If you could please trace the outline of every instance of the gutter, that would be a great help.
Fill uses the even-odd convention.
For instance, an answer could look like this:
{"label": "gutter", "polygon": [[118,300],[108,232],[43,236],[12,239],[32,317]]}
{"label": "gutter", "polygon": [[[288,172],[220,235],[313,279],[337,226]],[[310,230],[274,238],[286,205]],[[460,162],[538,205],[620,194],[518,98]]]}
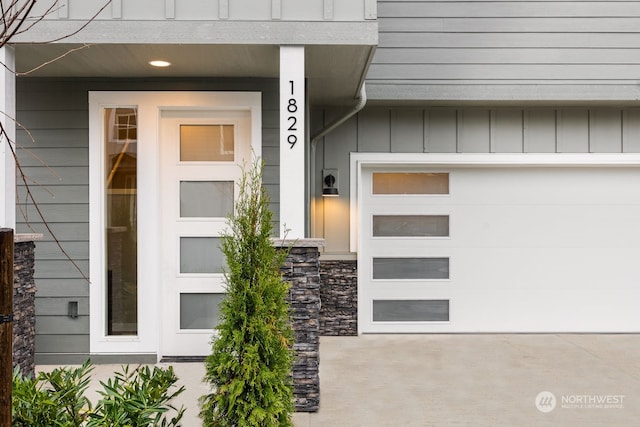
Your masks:
{"label": "gutter", "polygon": [[349,119],[363,109],[366,104],[367,100],[365,84],[363,83],[360,90],[359,94],[356,99],[358,100],[357,104],[343,116],[338,118],[317,133],[311,137],[311,146],[312,150],[315,150],[315,147],[319,139],[323,137],[338,127]]}
{"label": "gutter", "polygon": [[342,116],[333,121],[310,138],[309,174],[307,178],[308,194],[307,206],[309,206],[310,215],[308,217],[308,234],[311,236],[315,225],[315,185],[314,178],[316,174],[316,147],[318,142],[326,135],[334,130],[348,120],[353,116],[363,109],[367,101],[365,84],[363,81],[357,98],[358,103]]}

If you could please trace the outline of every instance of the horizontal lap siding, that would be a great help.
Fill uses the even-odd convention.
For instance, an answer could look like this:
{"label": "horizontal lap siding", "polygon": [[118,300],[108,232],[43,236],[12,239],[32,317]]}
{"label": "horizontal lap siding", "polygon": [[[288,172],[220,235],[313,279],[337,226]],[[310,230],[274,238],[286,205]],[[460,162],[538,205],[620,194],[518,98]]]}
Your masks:
{"label": "horizontal lap siding", "polygon": [[[89,321],[88,312],[82,311],[75,320],[67,316],[69,301],[78,301],[84,307],[88,300],[88,283],[81,277],[88,274],[89,187],[88,182],[88,99],[85,87],[68,82],[61,82],[32,86],[28,81],[18,80],[17,109],[18,120],[24,128],[17,131],[20,161],[29,183],[31,192],[38,202],[39,211],[27,198],[24,182],[18,182],[18,230],[25,232],[32,230],[43,234],[43,239],[36,243],[35,277],[37,290],[36,307],[36,353],[89,353],[88,334]],[[51,230],[64,248],[82,270],[82,274],[67,259],[56,243],[54,237],[45,225],[40,213],[44,216]]]}
{"label": "horizontal lap siding", "polygon": [[[380,31],[379,45],[367,76],[367,87],[371,99],[458,100],[515,100],[547,100],[573,98],[580,100],[612,99],[618,96],[632,101],[638,91],[635,84],[640,73],[640,1],[591,2],[587,1],[398,1],[382,0],[378,2],[379,27]],[[573,85],[590,85],[591,89],[562,96]],[[606,86],[616,86],[616,91],[607,91]]]}
{"label": "horizontal lap siding", "polygon": [[[78,79],[69,80],[24,78],[17,80],[17,119],[24,129],[18,129],[19,158],[33,194],[46,221],[64,249],[85,274],[89,275],[89,165],[88,92],[92,90],[115,90],[262,91],[263,113],[263,156],[266,163],[264,177],[265,186],[272,197],[272,206],[277,223],[279,202],[278,99],[278,81],[268,79],[172,80],[122,80]],[[27,201],[24,183],[18,182],[18,194],[17,228],[19,232],[39,232],[45,237],[36,244],[35,274],[37,290],[36,352],[43,358],[48,354],[72,353],[80,355],[89,353],[89,318],[88,307],[89,285],[61,251],[33,204]],[[68,318],[68,301],[78,301],[79,314],[77,319]]]}

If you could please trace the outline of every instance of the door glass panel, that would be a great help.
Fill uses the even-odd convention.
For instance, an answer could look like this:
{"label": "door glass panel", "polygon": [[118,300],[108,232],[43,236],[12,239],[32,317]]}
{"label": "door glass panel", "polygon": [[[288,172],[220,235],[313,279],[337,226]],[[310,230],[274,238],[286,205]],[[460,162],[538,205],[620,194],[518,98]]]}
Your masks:
{"label": "door glass panel", "polygon": [[421,279],[449,279],[449,258],[373,258],[373,279],[384,280]]}
{"label": "door glass panel", "polygon": [[204,217],[208,218],[219,217],[226,217],[233,212],[234,200],[234,185],[233,181],[180,181],[180,217]]}
{"label": "door glass panel", "polygon": [[413,321],[449,321],[449,300],[373,300],[373,321],[390,321],[394,322]]}
{"label": "door glass panel", "polygon": [[374,173],[372,178],[374,195],[384,195],[388,194],[399,195],[422,195],[449,194],[449,173],[388,173]]}
{"label": "door glass panel", "polygon": [[226,264],[225,258],[220,248],[222,238],[216,237],[180,237],[180,273],[211,273],[209,274],[221,273],[223,268]]}
{"label": "door glass panel", "polygon": [[107,261],[107,335],[137,335],[137,108],[106,108],[104,118],[105,151],[106,223],[107,246],[106,251]]}
{"label": "door glass panel", "polygon": [[180,125],[180,161],[234,161],[234,125]]}
{"label": "door glass panel", "polygon": [[449,215],[373,215],[373,237],[445,237],[449,236]]}
{"label": "door glass panel", "polygon": [[185,293],[180,295],[180,329],[212,329],[216,327],[219,322],[219,305],[224,296],[223,294],[203,293]]}

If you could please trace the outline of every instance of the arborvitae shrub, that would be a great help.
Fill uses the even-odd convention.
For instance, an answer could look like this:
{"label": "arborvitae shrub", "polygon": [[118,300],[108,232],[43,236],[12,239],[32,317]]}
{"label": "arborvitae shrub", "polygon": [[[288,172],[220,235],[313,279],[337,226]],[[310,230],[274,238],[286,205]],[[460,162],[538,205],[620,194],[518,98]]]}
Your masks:
{"label": "arborvitae shrub", "polygon": [[220,319],[212,343],[212,352],[205,361],[206,372],[205,380],[211,387],[211,393],[201,397],[202,410],[200,414],[205,426],[292,426],[291,415],[293,411],[293,389],[291,373],[293,360],[292,347],[294,337],[289,318],[288,284],[283,282],[280,268],[286,257],[286,251],[275,249],[271,241],[272,227],[272,213],[269,209],[269,199],[262,185],[262,164],[257,163],[248,171],[244,171],[234,212],[228,222],[229,230],[222,240],[222,250],[226,257],[227,265],[225,276],[227,292],[220,306]]}

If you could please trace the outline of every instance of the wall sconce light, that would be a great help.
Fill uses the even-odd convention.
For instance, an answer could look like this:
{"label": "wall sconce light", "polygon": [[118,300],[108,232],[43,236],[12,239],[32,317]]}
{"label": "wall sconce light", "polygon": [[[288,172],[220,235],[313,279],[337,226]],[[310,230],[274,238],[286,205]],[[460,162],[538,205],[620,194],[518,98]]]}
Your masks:
{"label": "wall sconce light", "polygon": [[337,169],[324,169],[322,173],[323,179],[323,189],[322,193],[323,197],[330,196],[339,196],[338,187],[338,173]]}
{"label": "wall sconce light", "polygon": [[76,301],[69,301],[68,304],[68,317],[74,319],[78,317],[78,302]]}

